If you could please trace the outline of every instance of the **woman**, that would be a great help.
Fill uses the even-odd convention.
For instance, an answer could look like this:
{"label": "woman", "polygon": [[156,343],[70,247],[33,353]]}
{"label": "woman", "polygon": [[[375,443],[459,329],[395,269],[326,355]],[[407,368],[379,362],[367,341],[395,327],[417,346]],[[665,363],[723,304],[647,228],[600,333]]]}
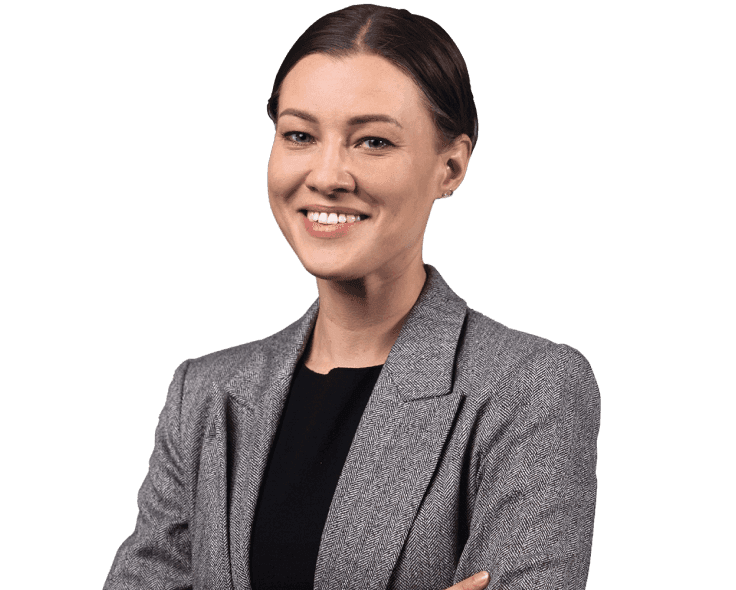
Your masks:
{"label": "woman", "polygon": [[510,329],[470,309],[422,259],[422,240],[433,202],[458,190],[477,138],[477,120],[466,66],[455,44],[436,23],[404,11],[362,4],[320,18],[295,42],[277,75],[267,109],[277,128],[268,169],[268,197],[279,227],[306,269],[317,278],[319,297],[302,318],[273,337],[184,362],[176,371],[158,426],[149,472],[139,494],[140,513],[134,534],[120,546],[105,588],[430,588],[584,588],[589,564],[596,490],[595,468],[600,399],[593,374],[585,358],[573,348]]}

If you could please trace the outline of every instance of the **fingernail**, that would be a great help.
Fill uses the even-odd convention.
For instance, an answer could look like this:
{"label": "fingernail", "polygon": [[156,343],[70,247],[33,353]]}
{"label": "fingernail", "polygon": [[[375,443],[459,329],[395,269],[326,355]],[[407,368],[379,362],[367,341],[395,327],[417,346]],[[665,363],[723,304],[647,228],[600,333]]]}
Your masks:
{"label": "fingernail", "polygon": [[489,576],[488,572],[484,571],[477,573],[473,578],[474,581],[480,583],[485,582],[488,580]]}

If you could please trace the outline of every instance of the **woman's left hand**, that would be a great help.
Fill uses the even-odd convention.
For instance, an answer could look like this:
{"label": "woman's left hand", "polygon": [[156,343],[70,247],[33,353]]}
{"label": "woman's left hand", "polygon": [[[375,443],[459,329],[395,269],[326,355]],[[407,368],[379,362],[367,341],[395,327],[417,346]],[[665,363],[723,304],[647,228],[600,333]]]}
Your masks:
{"label": "woman's left hand", "polygon": [[487,587],[490,578],[489,573],[485,571],[481,571],[459,582],[446,590],[481,590]]}

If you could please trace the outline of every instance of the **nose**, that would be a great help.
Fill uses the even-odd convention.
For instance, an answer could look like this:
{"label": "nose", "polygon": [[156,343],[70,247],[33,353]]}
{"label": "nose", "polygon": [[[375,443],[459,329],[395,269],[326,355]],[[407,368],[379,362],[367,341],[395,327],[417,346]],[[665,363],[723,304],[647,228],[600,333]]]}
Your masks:
{"label": "nose", "polygon": [[323,144],[320,149],[316,150],[310,171],[306,179],[307,186],[311,191],[320,193],[326,196],[336,192],[353,192],[357,189],[355,179],[348,169],[348,158],[343,147],[338,141]]}

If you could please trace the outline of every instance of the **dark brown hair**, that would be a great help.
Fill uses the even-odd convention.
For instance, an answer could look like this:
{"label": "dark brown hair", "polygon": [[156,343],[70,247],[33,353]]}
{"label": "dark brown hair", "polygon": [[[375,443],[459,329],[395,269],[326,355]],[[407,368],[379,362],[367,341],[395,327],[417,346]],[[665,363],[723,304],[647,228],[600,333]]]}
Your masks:
{"label": "dark brown hair", "polygon": [[337,57],[344,57],[363,52],[378,55],[388,60],[408,74],[423,92],[443,147],[465,132],[475,148],[478,132],[477,114],[466,64],[459,50],[449,35],[434,21],[405,10],[366,4],[348,7],[321,17],[302,34],[287,54],[276,76],[267,108],[268,115],[275,123],[278,115],[278,101],[282,81],[299,60],[310,54],[322,53]]}

